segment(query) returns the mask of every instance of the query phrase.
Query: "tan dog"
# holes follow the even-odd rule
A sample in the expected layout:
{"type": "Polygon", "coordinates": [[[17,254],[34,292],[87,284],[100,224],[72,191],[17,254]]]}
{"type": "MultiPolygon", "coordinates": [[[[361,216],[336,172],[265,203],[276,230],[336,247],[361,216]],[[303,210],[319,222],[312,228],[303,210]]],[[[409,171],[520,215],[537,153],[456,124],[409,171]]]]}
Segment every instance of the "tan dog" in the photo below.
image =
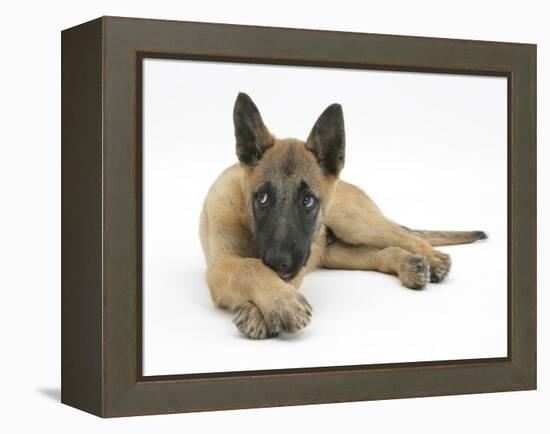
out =
{"type": "Polygon", "coordinates": [[[424,287],[428,281],[441,282],[450,271],[451,261],[447,254],[434,250],[434,246],[468,243],[487,237],[484,232],[450,232],[410,230],[388,219],[361,189],[338,179],[344,163],[345,145],[344,121],[341,105],[330,105],[317,120],[306,142],[295,139],[277,139],[267,129],[256,106],[247,94],[240,93],[235,103],[234,116],[237,155],[240,162],[224,171],[208,192],[201,215],[200,236],[207,264],[207,282],[215,305],[236,311],[234,323],[247,337],[260,339],[276,336],[280,333],[293,333],[305,327],[310,322],[311,306],[297,290],[306,273],[318,267],[361,270],[374,270],[397,275],[405,287],[417,289],[424,287]]]}

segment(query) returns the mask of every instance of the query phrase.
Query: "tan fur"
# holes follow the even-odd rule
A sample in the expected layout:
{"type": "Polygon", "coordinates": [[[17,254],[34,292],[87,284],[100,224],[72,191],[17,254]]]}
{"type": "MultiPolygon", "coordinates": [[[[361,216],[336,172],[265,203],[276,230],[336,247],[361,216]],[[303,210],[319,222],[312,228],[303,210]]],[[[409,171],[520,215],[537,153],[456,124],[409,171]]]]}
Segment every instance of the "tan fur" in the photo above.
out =
{"type": "Polygon", "coordinates": [[[445,231],[423,230],[406,229],[407,231],[425,240],[435,247],[438,246],[443,246],[465,244],[471,243],[479,240],[486,239],[487,235],[481,231],[445,231]]]}
{"type": "Polygon", "coordinates": [[[306,326],[310,322],[311,308],[303,296],[297,291],[306,273],[320,267],[347,269],[374,270],[397,275],[405,286],[412,288],[422,288],[428,280],[439,283],[450,270],[450,256],[433,249],[428,238],[416,234],[385,217],[371,199],[358,187],[322,173],[312,153],[307,150],[305,143],[294,139],[274,140],[273,144],[265,153],[256,168],[237,163],[224,171],[211,187],[205,200],[200,223],[200,236],[207,263],[207,282],[213,301],[218,306],[235,310],[236,314],[234,322],[243,333],[252,338],[267,338],[284,332],[293,333],[306,326]],[[321,201],[317,231],[307,263],[297,276],[288,283],[256,257],[254,236],[251,229],[252,219],[250,202],[251,194],[266,176],[275,182],[294,183],[305,177],[321,201]],[[285,174],[285,163],[289,158],[298,164],[296,170],[285,174]],[[326,227],[335,235],[335,240],[328,239],[326,227]]]}

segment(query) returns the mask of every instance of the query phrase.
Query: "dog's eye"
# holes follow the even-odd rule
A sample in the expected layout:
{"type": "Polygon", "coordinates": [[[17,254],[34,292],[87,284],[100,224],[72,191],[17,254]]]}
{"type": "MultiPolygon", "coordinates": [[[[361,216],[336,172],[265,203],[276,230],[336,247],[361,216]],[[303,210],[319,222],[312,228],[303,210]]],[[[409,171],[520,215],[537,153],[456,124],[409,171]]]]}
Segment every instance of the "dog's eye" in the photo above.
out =
{"type": "Polygon", "coordinates": [[[267,193],[263,192],[259,192],[256,197],[257,200],[260,205],[265,205],[268,201],[269,198],[267,193]]]}
{"type": "Polygon", "coordinates": [[[316,201],[315,197],[309,194],[306,194],[303,198],[302,202],[304,207],[307,208],[311,208],[315,205],[316,201]]]}

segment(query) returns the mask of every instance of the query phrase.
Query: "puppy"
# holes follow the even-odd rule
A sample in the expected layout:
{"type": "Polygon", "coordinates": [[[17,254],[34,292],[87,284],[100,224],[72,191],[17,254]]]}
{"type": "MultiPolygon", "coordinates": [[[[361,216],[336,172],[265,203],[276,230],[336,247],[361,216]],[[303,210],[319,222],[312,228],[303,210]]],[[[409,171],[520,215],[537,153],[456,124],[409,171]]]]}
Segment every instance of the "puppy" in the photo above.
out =
{"type": "Polygon", "coordinates": [[[487,237],[482,231],[427,231],[411,230],[388,219],[361,189],[339,179],[345,158],[345,134],[342,107],[332,103],[318,118],[305,142],[294,138],[278,139],[266,127],[256,106],[248,95],[239,92],[233,114],[238,162],[224,171],[211,187],[205,200],[200,220],[200,237],[207,264],[206,278],[214,304],[235,311],[234,322],[240,331],[250,338],[259,339],[274,337],[282,333],[294,333],[306,326],[311,319],[312,309],[306,299],[297,291],[306,273],[318,267],[357,270],[373,270],[396,275],[407,288],[422,289],[428,282],[441,282],[450,271],[451,263],[449,255],[435,250],[435,246],[470,243],[487,237]]]}

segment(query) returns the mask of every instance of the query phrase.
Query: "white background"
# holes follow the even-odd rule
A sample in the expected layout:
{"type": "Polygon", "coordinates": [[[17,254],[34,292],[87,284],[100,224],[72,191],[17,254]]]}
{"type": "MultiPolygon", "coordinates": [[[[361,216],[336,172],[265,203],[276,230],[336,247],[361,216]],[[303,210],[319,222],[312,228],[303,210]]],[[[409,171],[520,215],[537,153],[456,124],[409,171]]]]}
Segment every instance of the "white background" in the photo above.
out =
{"type": "Polygon", "coordinates": [[[507,356],[507,229],[506,225],[507,145],[507,79],[475,76],[213,63],[150,59],[144,65],[144,375],[154,375],[477,358],[507,356]],[[390,217],[413,228],[484,229],[491,235],[487,242],[442,249],[452,254],[453,268],[449,278],[420,292],[404,288],[396,277],[373,272],[319,271],[307,276],[300,290],[314,307],[312,323],[299,334],[259,342],[244,338],[230,321],[231,315],[213,306],[205,280],[205,265],[198,235],[198,221],[206,191],[223,170],[236,161],[232,117],[233,104],[239,89],[249,93],[258,106],[269,129],[280,137],[295,136],[305,140],[317,116],[332,102],[342,103],[346,125],[347,159],[342,178],[364,188],[390,217]]]}
{"type": "Polygon", "coordinates": [[[217,430],[225,432],[332,432],[336,430],[382,432],[460,433],[479,432],[547,432],[549,424],[547,404],[550,399],[547,349],[550,306],[546,290],[549,272],[542,266],[550,260],[544,245],[550,241],[544,221],[550,217],[549,203],[542,196],[548,185],[549,154],[546,148],[548,89],[543,72],[548,73],[546,52],[550,39],[544,2],[484,2],[463,0],[459,2],[414,1],[374,3],[342,1],[336,3],[319,1],[310,5],[281,1],[264,3],[237,1],[170,2],[159,0],[152,2],[97,0],[93,3],[11,2],[3,4],[1,32],[3,51],[0,85],[3,136],[1,141],[0,182],[3,206],[0,215],[1,270],[0,287],[4,295],[0,320],[2,343],[1,370],[3,374],[1,430],[8,432],[74,431],[83,432],[207,432],[217,430]],[[370,32],[526,42],[538,43],[539,165],[539,294],[538,303],[539,347],[539,391],[293,407],[106,420],[102,420],[59,404],[60,354],[60,30],[103,14],[330,29],[370,32]]]}

